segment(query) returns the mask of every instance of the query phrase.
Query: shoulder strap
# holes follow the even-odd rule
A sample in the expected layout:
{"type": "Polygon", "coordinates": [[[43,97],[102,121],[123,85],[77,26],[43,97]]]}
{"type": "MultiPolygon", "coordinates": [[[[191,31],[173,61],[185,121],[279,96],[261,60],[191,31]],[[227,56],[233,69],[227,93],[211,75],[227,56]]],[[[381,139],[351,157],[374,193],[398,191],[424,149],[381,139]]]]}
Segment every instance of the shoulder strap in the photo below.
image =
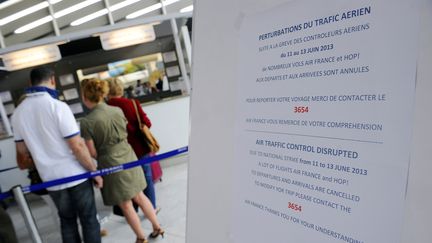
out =
{"type": "Polygon", "coordinates": [[[134,107],[137,118],[138,119],[139,127],[141,127],[141,120],[139,115],[137,106],[134,99],[131,99],[132,102],[134,107]]]}

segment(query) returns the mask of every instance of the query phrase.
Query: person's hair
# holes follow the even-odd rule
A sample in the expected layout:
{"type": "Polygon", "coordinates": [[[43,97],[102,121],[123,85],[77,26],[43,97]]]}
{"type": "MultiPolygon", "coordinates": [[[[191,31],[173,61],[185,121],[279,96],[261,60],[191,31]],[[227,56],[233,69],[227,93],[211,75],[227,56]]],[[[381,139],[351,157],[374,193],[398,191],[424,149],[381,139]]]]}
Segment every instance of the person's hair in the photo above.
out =
{"type": "Polygon", "coordinates": [[[109,91],[108,95],[111,96],[115,97],[119,96],[123,96],[124,94],[124,88],[122,83],[119,79],[115,78],[109,78],[105,80],[108,82],[109,87],[109,91]]]}
{"type": "Polygon", "coordinates": [[[84,97],[91,102],[95,103],[99,103],[108,93],[109,89],[108,85],[106,81],[93,78],[89,79],[84,79],[81,83],[81,90],[84,97]]]}
{"type": "Polygon", "coordinates": [[[31,70],[30,75],[30,79],[32,87],[33,86],[38,85],[47,81],[52,77],[54,76],[54,72],[51,68],[45,67],[39,67],[31,70]]]}

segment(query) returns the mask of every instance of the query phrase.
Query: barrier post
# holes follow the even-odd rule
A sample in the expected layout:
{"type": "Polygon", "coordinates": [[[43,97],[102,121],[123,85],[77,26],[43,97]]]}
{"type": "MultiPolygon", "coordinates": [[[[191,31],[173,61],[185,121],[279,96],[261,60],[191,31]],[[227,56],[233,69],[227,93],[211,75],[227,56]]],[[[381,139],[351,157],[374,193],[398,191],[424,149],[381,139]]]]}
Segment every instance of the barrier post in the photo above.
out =
{"type": "Polygon", "coordinates": [[[25,222],[28,229],[30,233],[34,243],[42,243],[41,237],[40,236],[31,211],[24,196],[21,186],[16,186],[11,189],[14,197],[18,205],[25,222]]]}

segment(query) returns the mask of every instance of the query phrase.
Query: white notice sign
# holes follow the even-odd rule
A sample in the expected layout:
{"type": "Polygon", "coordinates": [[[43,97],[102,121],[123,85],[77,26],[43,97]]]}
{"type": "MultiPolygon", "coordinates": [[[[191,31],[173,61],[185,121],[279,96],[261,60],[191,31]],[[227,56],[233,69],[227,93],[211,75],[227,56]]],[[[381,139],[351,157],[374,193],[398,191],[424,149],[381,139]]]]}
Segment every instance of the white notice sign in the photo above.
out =
{"type": "Polygon", "coordinates": [[[314,1],[297,1],[260,13],[246,16],[241,24],[239,60],[240,70],[237,106],[237,152],[235,178],[236,183],[234,213],[235,222],[233,231],[235,242],[262,242],[333,243],[337,242],[364,243],[395,243],[400,242],[409,160],[415,85],[418,25],[418,12],[416,1],[389,0],[377,1],[314,1]]]}

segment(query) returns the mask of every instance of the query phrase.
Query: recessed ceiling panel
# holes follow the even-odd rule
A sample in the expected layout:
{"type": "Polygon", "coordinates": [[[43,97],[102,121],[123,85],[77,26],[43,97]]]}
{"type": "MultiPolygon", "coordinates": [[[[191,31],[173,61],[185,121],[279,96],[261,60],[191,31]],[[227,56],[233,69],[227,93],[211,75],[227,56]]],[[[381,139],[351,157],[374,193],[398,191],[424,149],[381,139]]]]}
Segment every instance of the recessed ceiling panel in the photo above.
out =
{"type": "Polygon", "coordinates": [[[44,2],[44,0],[23,0],[15,4],[11,5],[6,8],[0,10],[0,18],[2,19],[12,14],[16,13],[20,11],[31,7],[39,3],[44,2]]]}
{"type": "Polygon", "coordinates": [[[62,0],[62,1],[53,5],[53,8],[54,12],[58,12],[62,10],[66,9],[75,5],[83,2],[87,0],[62,0]]]}
{"type": "MultiPolygon", "coordinates": [[[[57,22],[60,28],[64,28],[68,26],[74,21],[89,15],[105,9],[105,5],[104,5],[103,1],[101,1],[88,6],[80,10],[67,15],[63,17],[57,19],[57,22]]],[[[107,14],[105,14],[97,18],[102,18],[106,19],[107,14]]],[[[83,28],[83,27],[84,26],[80,27],[83,28]]]]}
{"type": "Polygon", "coordinates": [[[184,1],[179,1],[172,4],[166,7],[167,13],[176,13],[180,11],[180,10],[193,4],[193,0],[182,0],[184,1]]]}
{"type": "Polygon", "coordinates": [[[49,12],[47,8],[45,8],[38,11],[23,17],[5,25],[0,27],[3,35],[6,36],[13,34],[13,32],[19,28],[32,23],[42,18],[49,16],[49,12]]]}
{"type": "MultiPolygon", "coordinates": [[[[135,3],[120,9],[116,11],[112,12],[113,18],[114,19],[116,23],[117,22],[124,20],[126,16],[137,11],[142,10],[151,6],[158,3],[160,1],[152,0],[142,0],[135,3]]],[[[160,9],[157,10],[153,11],[149,14],[148,14],[144,16],[153,16],[154,14],[158,15],[162,13],[160,9]]]]}
{"type": "MultiPolygon", "coordinates": [[[[49,11],[47,0],[23,0],[0,10],[0,25],[2,24],[1,20],[10,15],[32,7],[39,6],[38,10],[5,24],[0,27],[1,33],[4,36],[6,47],[27,42],[37,39],[55,35],[54,28],[49,11]],[[17,34],[13,32],[20,28],[27,25],[44,18],[44,16],[46,21],[38,26],[23,33],[17,34]]],[[[92,1],[92,4],[69,14],[55,18],[60,30],[60,35],[92,28],[109,25],[109,21],[106,7],[105,0],[55,0],[59,2],[52,5],[54,14],[81,3],[92,1]],[[71,26],[72,22],[91,14],[98,13],[98,11],[103,11],[99,17],[84,23],[77,26],[71,26]]],[[[111,7],[114,23],[127,21],[126,16],[130,15],[139,11],[147,12],[135,17],[135,19],[147,18],[153,16],[157,16],[162,14],[159,0],[106,0],[111,7]],[[150,7],[152,11],[143,11],[150,7]]],[[[167,13],[176,13],[181,9],[192,4],[194,0],[180,0],[167,6],[167,13]]],[[[156,27],[156,31],[164,34],[168,32],[161,27],[156,27]]]]}
{"type": "Polygon", "coordinates": [[[108,25],[109,23],[108,19],[106,15],[99,17],[91,21],[90,21],[78,26],[69,26],[71,25],[64,26],[66,27],[62,29],[61,32],[63,34],[80,31],[87,29],[94,28],[102,26],[108,25]]]}

